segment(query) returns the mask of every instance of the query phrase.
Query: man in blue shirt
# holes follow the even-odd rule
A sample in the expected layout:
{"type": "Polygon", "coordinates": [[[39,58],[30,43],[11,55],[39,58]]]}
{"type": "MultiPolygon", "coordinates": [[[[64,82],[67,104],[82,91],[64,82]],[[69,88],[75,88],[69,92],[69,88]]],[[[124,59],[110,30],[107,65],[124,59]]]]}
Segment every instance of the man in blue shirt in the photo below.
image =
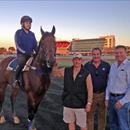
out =
{"type": "Polygon", "coordinates": [[[92,60],[85,64],[85,69],[87,69],[90,73],[92,77],[93,89],[93,101],[92,105],[91,110],[87,115],[87,118],[88,130],[94,130],[94,114],[98,106],[98,130],[105,130],[105,121],[106,117],[105,115],[106,111],[105,102],[105,91],[106,89],[108,76],[110,68],[110,65],[106,62],[101,59],[101,55],[102,53],[100,49],[101,48],[94,48],[92,51],[92,60]]]}
{"type": "Polygon", "coordinates": [[[130,130],[130,61],[128,61],[127,56],[127,54],[126,47],[122,45],[117,45],[115,49],[115,54],[116,62],[112,64],[110,71],[109,77],[108,79],[108,83],[106,91],[106,106],[108,107],[109,121],[110,130],[130,130]]]}
{"type": "Polygon", "coordinates": [[[13,87],[16,87],[18,80],[19,75],[27,61],[31,56],[34,51],[36,51],[37,47],[37,43],[34,33],[30,31],[31,28],[32,18],[28,16],[23,16],[21,19],[21,23],[20,21],[22,28],[16,31],[15,36],[15,41],[17,52],[18,65],[17,66],[15,76],[15,80],[13,84],[13,87]]]}

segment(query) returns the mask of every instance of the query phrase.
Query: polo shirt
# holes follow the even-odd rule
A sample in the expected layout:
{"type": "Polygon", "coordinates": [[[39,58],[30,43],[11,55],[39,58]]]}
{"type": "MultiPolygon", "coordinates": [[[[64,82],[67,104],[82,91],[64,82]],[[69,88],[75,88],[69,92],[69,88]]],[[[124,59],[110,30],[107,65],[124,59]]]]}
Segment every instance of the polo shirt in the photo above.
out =
{"type": "Polygon", "coordinates": [[[84,67],[88,72],[89,70],[90,75],[91,74],[93,86],[93,92],[96,93],[104,92],[106,90],[108,77],[109,72],[110,68],[110,64],[104,61],[101,61],[100,65],[99,65],[97,69],[93,64],[92,61],[90,61],[88,62],[84,65],[84,67]]]}

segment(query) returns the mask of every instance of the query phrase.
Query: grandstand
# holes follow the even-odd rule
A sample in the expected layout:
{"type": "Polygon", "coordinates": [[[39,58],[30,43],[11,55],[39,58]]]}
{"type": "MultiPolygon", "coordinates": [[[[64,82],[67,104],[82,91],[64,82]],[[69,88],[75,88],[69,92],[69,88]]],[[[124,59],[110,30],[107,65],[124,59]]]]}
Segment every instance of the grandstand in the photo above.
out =
{"type": "Polygon", "coordinates": [[[103,52],[105,54],[109,54],[113,53],[113,52],[115,45],[115,37],[114,35],[110,35],[108,36],[102,36],[98,38],[84,39],[74,39],[71,41],[57,41],[56,43],[57,49],[56,54],[59,55],[67,55],[72,54],[78,52],[82,53],[84,55],[89,55],[91,54],[91,50],[96,47],[100,48],[103,52]]]}

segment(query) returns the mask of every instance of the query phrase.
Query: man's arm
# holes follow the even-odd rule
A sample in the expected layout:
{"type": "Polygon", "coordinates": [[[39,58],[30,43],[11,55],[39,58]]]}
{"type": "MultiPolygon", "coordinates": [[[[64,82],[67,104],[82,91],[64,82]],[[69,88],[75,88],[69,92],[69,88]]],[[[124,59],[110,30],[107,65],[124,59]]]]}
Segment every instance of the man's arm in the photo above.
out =
{"type": "Polygon", "coordinates": [[[15,41],[16,47],[20,52],[24,54],[25,52],[23,48],[22,47],[22,43],[20,37],[20,32],[18,31],[16,31],[15,35],[14,39],[15,37],[15,41]]]}
{"type": "Polygon", "coordinates": [[[109,89],[109,78],[108,80],[106,89],[106,93],[105,98],[107,100],[109,100],[109,92],[110,94],[109,89]]]}
{"type": "Polygon", "coordinates": [[[105,102],[105,106],[108,107],[109,96],[109,92],[108,85],[106,89],[105,102]]]}
{"type": "Polygon", "coordinates": [[[108,74],[109,72],[108,76],[107,85],[105,93],[105,104],[107,108],[108,106],[108,102],[110,93],[109,89],[111,76],[109,76],[113,74],[111,74],[113,71],[113,65],[115,64],[110,65],[112,66],[108,65],[108,74]]]}
{"type": "Polygon", "coordinates": [[[54,66],[52,71],[51,76],[54,76],[63,78],[64,76],[64,72],[65,68],[60,68],[56,66],[58,65],[54,66]]]}
{"type": "Polygon", "coordinates": [[[108,107],[109,96],[110,94],[109,90],[110,78],[110,72],[109,72],[107,84],[105,97],[105,106],[108,107]]]}
{"type": "Polygon", "coordinates": [[[128,85],[126,93],[124,97],[120,100],[119,100],[122,105],[124,105],[126,103],[130,102],[130,67],[126,68],[128,69],[127,72],[127,80],[126,78],[127,82],[127,86],[128,85]]]}
{"type": "Polygon", "coordinates": [[[92,105],[93,97],[93,88],[91,75],[89,74],[86,79],[87,88],[88,94],[88,103],[91,103],[92,105]]]}
{"type": "Polygon", "coordinates": [[[93,88],[91,75],[89,74],[86,79],[86,82],[88,94],[88,101],[86,107],[86,111],[89,112],[90,112],[92,103],[93,101],[93,88]]]}

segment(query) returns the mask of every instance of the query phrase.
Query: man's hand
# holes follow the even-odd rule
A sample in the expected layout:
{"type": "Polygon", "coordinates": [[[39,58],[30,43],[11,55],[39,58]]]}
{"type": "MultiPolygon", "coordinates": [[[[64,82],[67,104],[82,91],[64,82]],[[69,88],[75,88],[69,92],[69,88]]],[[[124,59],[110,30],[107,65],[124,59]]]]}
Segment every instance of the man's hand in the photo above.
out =
{"type": "Polygon", "coordinates": [[[86,112],[90,112],[91,110],[91,104],[87,103],[86,108],[85,107],[86,112]]]}
{"type": "Polygon", "coordinates": [[[105,105],[107,109],[108,107],[108,100],[105,100],[105,105]]]}
{"type": "Polygon", "coordinates": [[[58,68],[58,63],[55,63],[53,67],[53,69],[51,75],[52,76],[56,77],[54,76],[59,77],[60,77],[59,66],[58,68]]]}
{"type": "Polygon", "coordinates": [[[64,76],[64,69],[66,68],[62,68],[58,66],[58,63],[55,63],[55,64],[52,71],[51,76],[63,78],[64,76]]]}
{"type": "Polygon", "coordinates": [[[122,106],[123,108],[123,106],[120,101],[117,101],[115,104],[115,108],[118,109],[120,109],[122,106]]]}

